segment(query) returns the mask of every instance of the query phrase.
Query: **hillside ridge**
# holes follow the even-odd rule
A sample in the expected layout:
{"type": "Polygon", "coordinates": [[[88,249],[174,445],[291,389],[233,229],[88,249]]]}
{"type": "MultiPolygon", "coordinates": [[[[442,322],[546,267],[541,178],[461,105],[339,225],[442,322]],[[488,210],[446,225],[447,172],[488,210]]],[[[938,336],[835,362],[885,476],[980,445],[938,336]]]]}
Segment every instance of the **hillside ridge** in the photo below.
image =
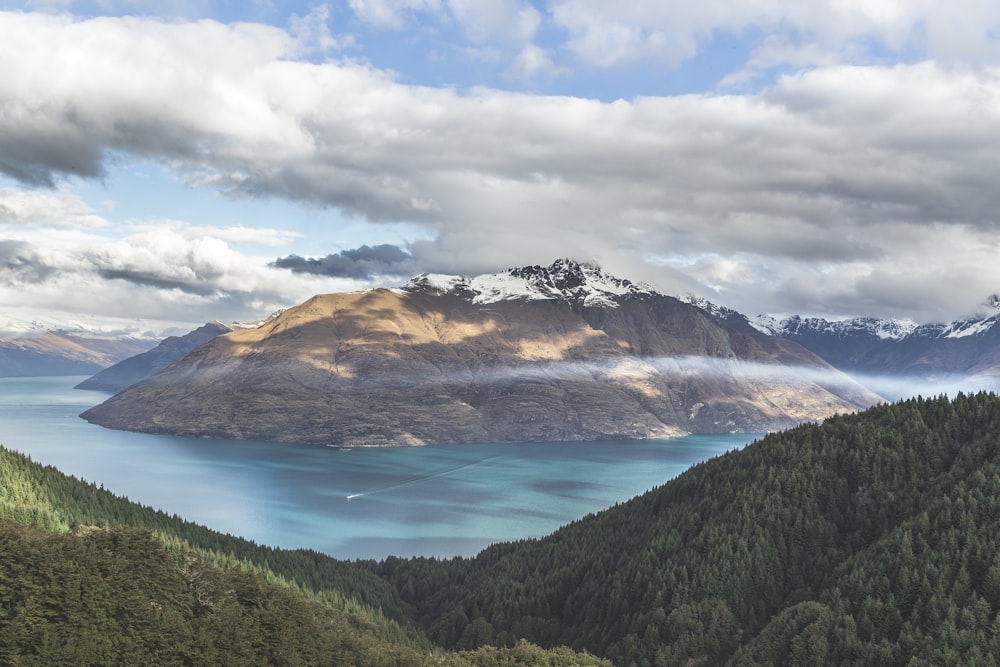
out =
{"type": "Polygon", "coordinates": [[[619,439],[666,437],[695,432],[767,431],[866,407],[880,399],[799,345],[720,322],[689,305],[565,259],[548,267],[505,272],[502,279],[441,284],[421,280],[407,288],[317,295],[257,328],[233,331],[201,345],[179,361],[82,414],[85,419],[108,427],[148,432],[239,439],[260,439],[344,446],[392,446],[437,443],[619,439]],[[502,296],[482,303],[469,284],[520,286],[488,293],[502,296]],[[532,284],[528,297],[520,288],[532,284]]]}

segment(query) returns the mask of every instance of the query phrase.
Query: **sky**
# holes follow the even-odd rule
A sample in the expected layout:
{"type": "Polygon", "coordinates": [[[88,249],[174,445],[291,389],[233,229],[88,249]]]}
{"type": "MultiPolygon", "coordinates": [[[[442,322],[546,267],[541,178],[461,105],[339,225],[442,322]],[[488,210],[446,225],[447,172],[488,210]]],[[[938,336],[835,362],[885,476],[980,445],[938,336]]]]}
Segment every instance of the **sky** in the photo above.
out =
{"type": "Polygon", "coordinates": [[[990,0],[863,0],[675,2],[671,0],[347,0],[343,2],[275,2],[267,0],[0,0],[0,328],[13,321],[160,333],[178,333],[211,320],[247,322],[320,293],[397,285],[422,271],[472,275],[570,257],[675,295],[691,293],[748,314],[893,317],[940,322],[974,313],[1000,283],[1000,3],[990,0]]]}

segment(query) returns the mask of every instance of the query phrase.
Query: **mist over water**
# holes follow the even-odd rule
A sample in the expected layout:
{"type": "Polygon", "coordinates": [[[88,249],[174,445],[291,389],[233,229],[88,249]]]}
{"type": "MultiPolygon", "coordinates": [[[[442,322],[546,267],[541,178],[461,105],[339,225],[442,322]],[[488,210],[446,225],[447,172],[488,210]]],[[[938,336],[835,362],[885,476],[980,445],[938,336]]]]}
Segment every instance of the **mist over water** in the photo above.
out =
{"type": "Polygon", "coordinates": [[[312,548],[340,558],[383,558],[389,555],[472,556],[490,543],[547,535],[562,525],[625,500],[665,482],[696,463],[749,443],[752,435],[695,436],[665,440],[551,443],[478,444],[351,450],[255,441],[228,441],[148,435],[103,429],[78,418],[79,412],[106,399],[107,394],[71,389],[82,377],[0,379],[0,443],[75,476],[99,483],[114,493],[219,530],[275,546],[312,548]]]}
{"type": "Polygon", "coordinates": [[[961,375],[947,375],[936,377],[858,374],[853,376],[863,385],[890,402],[918,396],[931,397],[942,395],[954,396],[961,392],[974,393],[981,391],[996,392],[1000,389],[1000,379],[994,376],[978,375],[967,376],[961,375]]]}

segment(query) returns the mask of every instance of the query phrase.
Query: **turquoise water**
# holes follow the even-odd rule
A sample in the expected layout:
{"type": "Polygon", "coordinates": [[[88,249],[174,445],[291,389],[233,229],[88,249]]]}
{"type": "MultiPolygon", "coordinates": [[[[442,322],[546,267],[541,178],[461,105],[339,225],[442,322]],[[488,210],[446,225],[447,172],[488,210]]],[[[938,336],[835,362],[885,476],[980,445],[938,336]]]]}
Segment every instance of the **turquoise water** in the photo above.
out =
{"type": "Polygon", "coordinates": [[[104,429],[77,418],[81,411],[105,399],[107,394],[72,389],[81,377],[0,378],[0,443],[75,476],[101,484],[114,493],[219,530],[274,546],[312,548],[339,558],[383,558],[389,555],[472,556],[490,543],[546,535],[562,525],[632,497],[666,481],[696,463],[748,443],[752,435],[697,436],[649,441],[440,445],[408,448],[338,450],[333,448],[254,441],[225,441],[139,434],[104,429]]]}

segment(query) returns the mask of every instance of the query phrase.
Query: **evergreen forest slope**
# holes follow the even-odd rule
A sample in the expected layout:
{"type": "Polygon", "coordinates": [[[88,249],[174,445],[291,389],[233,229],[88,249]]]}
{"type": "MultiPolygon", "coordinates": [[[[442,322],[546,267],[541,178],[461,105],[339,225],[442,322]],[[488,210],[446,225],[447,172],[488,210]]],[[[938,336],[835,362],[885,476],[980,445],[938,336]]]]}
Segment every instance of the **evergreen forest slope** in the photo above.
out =
{"type": "Polygon", "coordinates": [[[0,665],[353,665],[364,666],[607,665],[603,660],[564,649],[544,650],[522,641],[508,648],[481,647],[474,651],[451,653],[435,648],[420,631],[407,624],[399,598],[384,582],[358,567],[314,552],[273,549],[219,533],[133,503],[0,447],[0,665]]]}
{"type": "Polygon", "coordinates": [[[979,393],[948,398],[915,399],[771,435],[745,448],[699,465],[657,490],[567,526],[545,539],[493,546],[471,561],[389,560],[373,567],[415,607],[418,621],[440,645],[471,647],[481,642],[503,644],[522,637],[542,645],[564,644],[611,658],[620,665],[873,664],[996,664],[1000,655],[1000,398],[979,393]]]}

